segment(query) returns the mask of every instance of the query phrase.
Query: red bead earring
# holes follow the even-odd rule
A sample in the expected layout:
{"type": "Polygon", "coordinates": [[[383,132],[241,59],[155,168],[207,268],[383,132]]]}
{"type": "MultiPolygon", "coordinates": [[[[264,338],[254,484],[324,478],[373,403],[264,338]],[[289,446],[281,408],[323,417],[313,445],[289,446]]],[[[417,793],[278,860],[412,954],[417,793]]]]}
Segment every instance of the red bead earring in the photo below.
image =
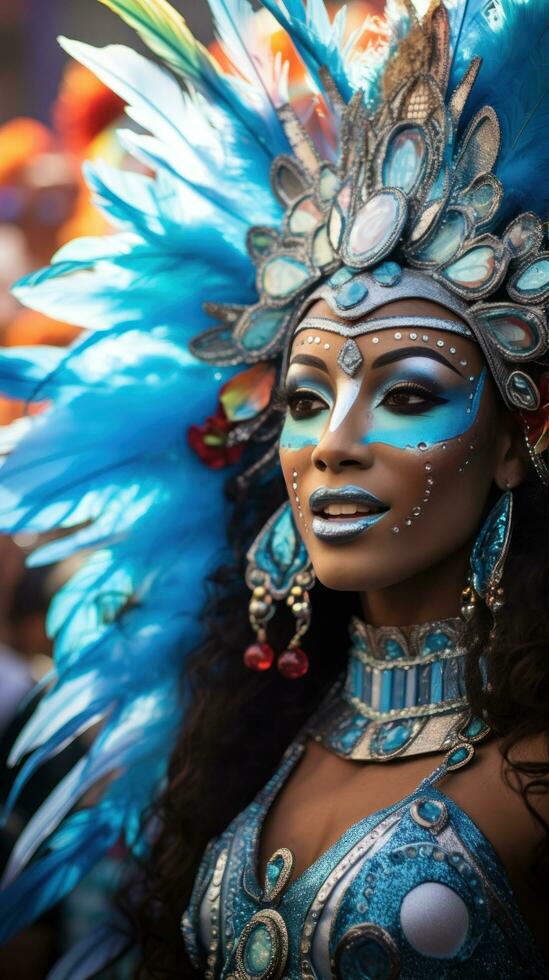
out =
{"type": "Polygon", "coordinates": [[[244,652],[244,663],[247,668],[257,671],[265,671],[272,667],[275,657],[274,651],[267,641],[266,625],[275,613],[273,598],[285,600],[296,619],[296,631],[287,647],[279,656],[276,663],[278,671],[287,679],[297,679],[305,675],[309,668],[309,660],[299,643],[310,625],[311,605],[308,590],[314,585],[315,579],[306,551],[293,521],[290,505],[286,503],[273,516],[257,538],[247,556],[249,562],[245,579],[252,592],[249,607],[250,622],[257,638],[244,652]]]}

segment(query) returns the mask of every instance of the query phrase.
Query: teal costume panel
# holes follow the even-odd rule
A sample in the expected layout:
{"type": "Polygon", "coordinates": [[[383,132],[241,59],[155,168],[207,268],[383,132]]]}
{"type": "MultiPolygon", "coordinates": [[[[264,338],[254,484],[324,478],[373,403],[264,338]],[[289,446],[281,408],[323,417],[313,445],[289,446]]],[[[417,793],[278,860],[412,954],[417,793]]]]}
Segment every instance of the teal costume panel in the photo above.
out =
{"type": "Polygon", "coordinates": [[[281,859],[268,862],[265,888],[258,881],[258,845],[263,822],[271,803],[300,758],[305,744],[305,735],[290,747],[277,773],[259,795],[207,849],[195,884],[192,899],[181,925],[191,959],[207,978],[282,977],[286,980],[328,980],[334,976],[346,980],[387,980],[401,976],[405,980],[438,980],[456,978],[471,980],[532,980],[548,976],[528,928],[520,914],[507,878],[495,851],[466,813],[436,786],[445,771],[442,765],[405,799],[356,823],[297,879],[282,889],[276,900],[268,900],[265,892],[281,872],[281,859]]]}

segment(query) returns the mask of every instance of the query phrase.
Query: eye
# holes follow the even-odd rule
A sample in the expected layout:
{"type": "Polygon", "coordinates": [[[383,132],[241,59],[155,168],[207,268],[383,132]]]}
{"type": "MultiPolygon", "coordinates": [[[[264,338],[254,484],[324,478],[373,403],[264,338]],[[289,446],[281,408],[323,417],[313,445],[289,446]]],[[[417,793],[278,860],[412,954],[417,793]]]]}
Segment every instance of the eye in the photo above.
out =
{"type": "Polygon", "coordinates": [[[298,420],[311,417],[328,408],[326,402],[315,393],[307,391],[299,391],[288,395],[287,401],[290,413],[293,419],[298,420]]]}
{"type": "Polygon", "coordinates": [[[427,412],[436,405],[444,404],[448,400],[418,384],[410,382],[404,382],[392,387],[384,396],[380,404],[397,414],[421,414],[427,412]]]}

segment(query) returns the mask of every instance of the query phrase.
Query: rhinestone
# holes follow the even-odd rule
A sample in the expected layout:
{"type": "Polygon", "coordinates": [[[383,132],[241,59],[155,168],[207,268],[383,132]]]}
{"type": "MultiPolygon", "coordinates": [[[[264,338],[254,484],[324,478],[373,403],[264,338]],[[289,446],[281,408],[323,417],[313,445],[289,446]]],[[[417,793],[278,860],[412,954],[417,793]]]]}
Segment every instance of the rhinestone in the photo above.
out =
{"type": "Polygon", "coordinates": [[[470,382],[474,382],[475,381],[475,377],[473,376],[469,376],[469,380],[470,382]]]}
{"type": "Polygon", "coordinates": [[[293,489],[296,490],[298,489],[298,485],[295,481],[292,485],[293,489]]]}
{"type": "Polygon", "coordinates": [[[412,521],[410,518],[406,518],[404,523],[405,523],[406,526],[410,526],[412,525],[412,521]]]}
{"type": "Polygon", "coordinates": [[[417,340],[417,333],[412,332],[412,333],[409,334],[410,339],[413,340],[417,340]]]}
{"type": "Polygon", "coordinates": [[[460,360],[460,362],[459,362],[461,366],[467,366],[467,361],[465,360],[460,360]]]}
{"type": "Polygon", "coordinates": [[[456,348],[454,347],[450,347],[449,350],[452,355],[456,353],[456,348]]]}
{"type": "Polygon", "coordinates": [[[343,345],[337,358],[337,363],[345,373],[352,377],[359,369],[363,363],[363,356],[356,342],[352,339],[348,339],[343,345]]]}
{"type": "Polygon", "coordinates": [[[444,341],[440,339],[436,341],[436,345],[441,348],[444,347],[444,341]]]}
{"type": "Polygon", "coordinates": [[[392,533],[394,534],[398,534],[400,530],[401,529],[397,526],[394,526],[392,529],[392,533]]]}
{"type": "Polygon", "coordinates": [[[432,464],[430,463],[426,463],[424,469],[426,470],[424,471],[431,472],[432,470],[432,464]]]}
{"type": "Polygon", "coordinates": [[[427,448],[427,444],[424,442],[420,442],[417,447],[420,451],[425,451],[427,448]]]}
{"type": "Polygon", "coordinates": [[[307,340],[307,342],[311,344],[312,342],[313,344],[313,337],[308,337],[307,340]]]}
{"type": "Polygon", "coordinates": [[[377,337],[373,337],[372,339],[372,343],[374,344],[378,344],[379,342],[379,338],[377,337]]]}
{"type": "Polygon", "coordinates": [[[419,516],[419,515],[421,512],[421,507],[419,506],[417,506],[412,509],[412,514],[415,516],[419,516]]]}
{"type": "Polygon", "coordinates": [[[314,343],[316,344],[320,344],[320,337],[315,337],[314,339],[314,343]]]}
{"type": "Polygon", "coordinates": [[[429,338],[429,336],[427,335],[422,335],[422,338],[421,338],[423,342],[428,342],[429,338]]]}
{"type": "Polygon", "coordinates": [[[330,344],[328,343],[326,343],[323,345],[325,350],[329,350],[330,348],[330,344]]]}
{"type": "Polygon", "coordinates": [[[400,332],[396,332],[394,335],[394,339],[398,340],[402,339],[402,335],[400,332]]]}
{"type": "Polygon", "coordinates": [[[433,478],[427,478],[427,484],[430,486],[434,485],[434,481],[433,478]]]}

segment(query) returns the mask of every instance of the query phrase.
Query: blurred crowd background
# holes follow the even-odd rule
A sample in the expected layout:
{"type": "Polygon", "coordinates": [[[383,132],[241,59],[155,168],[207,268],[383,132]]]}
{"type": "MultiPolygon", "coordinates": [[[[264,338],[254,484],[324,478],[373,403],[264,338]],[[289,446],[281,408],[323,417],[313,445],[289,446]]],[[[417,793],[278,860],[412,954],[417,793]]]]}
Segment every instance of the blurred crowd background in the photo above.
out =
{"type": "MultiPolygon", "coordinates": [[[[12,282],[46,264],[61,245],[76,236],[109,233],[103,217],[91,206],[81,174],[82,161],[98,157],[127,168],[136,168],[135,162],[123,157],[116,140],[116,130],[125,106],[84,69],[69,60],[55,40],[61,34],[100,46],[118,41],[144,50],[135,35],[107,8],[95,0],[0,0],[0,347],[33,344],[67,345],[79,335],[77,329],[20,307],[9,291],[12,282]]],[[[6,799],[15,774],[8,764],[10,747],[41,694],[36,682],[47,685],[52,665],[52,640],[47,636],[46,615],[51,597],[75,570],[74,562],[40,569],[27,564],[38,541],[22,532],[10,538],[0,536],[0,807],[6,799]]],[[[0,976],[16,980],[37,980],[44,977],[59,955],[101,918],[115,886],[116,872],[125,854],[121,845],[68,899],[0,952],[0,976]]],[[[46,764],[30,783],[6,826],[0,829],[0,870],[24,822],[63,774],[73,765],[85,747],[76,743],[46,764]]],[[[367,17],[364,43],[377,43],[384,35],[380,0],[350,0],[349,29],[357,29],[367,17]]],[[[214,39],[206,0],[171,0],[182,14],[197,37],[223,58],[214,39]]],[[[290,80],[295,92],[308,85],[301,68],[277,30],[272,33],[272,46],[291,62],[290,80]]],[[[0,425],[5,426],[27,413],[27,406],[0,398],[0,425]]],[[[116,980],[131,976],[131,959],[101,975],[116,980]]]]}

